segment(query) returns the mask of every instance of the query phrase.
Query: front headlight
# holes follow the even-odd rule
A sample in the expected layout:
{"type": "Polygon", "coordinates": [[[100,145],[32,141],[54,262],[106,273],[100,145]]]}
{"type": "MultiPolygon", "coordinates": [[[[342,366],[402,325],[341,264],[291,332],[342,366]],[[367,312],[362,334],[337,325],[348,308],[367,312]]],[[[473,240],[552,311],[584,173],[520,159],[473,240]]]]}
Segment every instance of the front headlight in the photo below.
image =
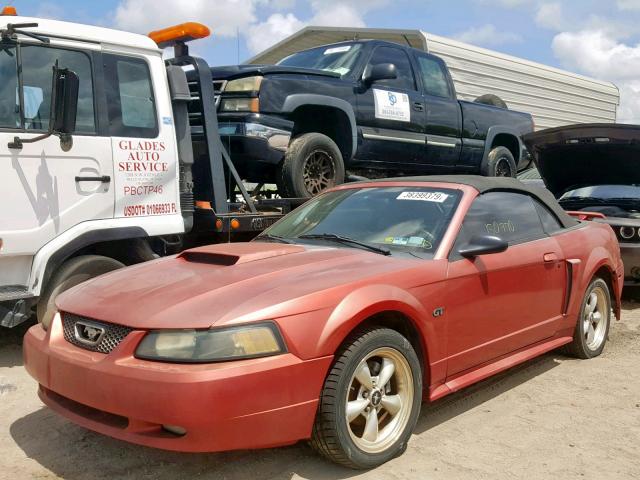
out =
{"type": "Polygon", "coordinates": [[[260,76],[252,76],[229,81],[225,85],[223,89],[224,92],[256,92],[260,90],[261,83],[264,77],[260,76]]]}
{"type": "Polygon", "coordinates": [[[136,350],[135,357],[144,359],[173,362],[198,363],[216,362],[270,356],[286,352],[284,342],[278,329],[274,323],[270,322],[261,323],[225,328],[214,328],[207,330],[179,330],[151,331],[142,340],[136,350]]]}

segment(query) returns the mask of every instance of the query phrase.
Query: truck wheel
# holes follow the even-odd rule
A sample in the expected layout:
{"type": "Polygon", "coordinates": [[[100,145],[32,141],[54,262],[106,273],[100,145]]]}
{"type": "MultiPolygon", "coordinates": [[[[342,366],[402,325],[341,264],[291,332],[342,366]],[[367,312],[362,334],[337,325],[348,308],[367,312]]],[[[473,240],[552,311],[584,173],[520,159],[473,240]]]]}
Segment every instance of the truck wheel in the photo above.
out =
{"type": "Polygon", "coordinates": [[[418,418],[422,399],[422,373],[419,360],[409,341],[396,331],[381,327],[372,327],[359,331],[346,340],[341,351],[337,353],[334,364],[325,380],[310,443],[315,450],[332,461],[353,469],[369,469],[382,464],[404,452],[418,418]]]}
{"type": "Polygon", "coordinates": [[[124,267],[124,264],[111,258],[97,255],[83,255],[71,259],[65,262],[59,270],[54,275],[47,285],[37,304],[37,319],[45,328],[49,328],[56,311],[55,304],[56,297],[61,293],[85,281],[111,271],[124,267]]]}
{"type": "Polygon", "coordinates": [[[342,155],[335,142],[325,135],[320,133],[305,133],[294,138],[290,143],[279,171],[278,185],[281,190],[281,196],[301,198],[307,198],[318,194],[327,189],[340,184],[344,182],[345,170],[342,155]]]}
{"type": "Polygon", "coordinates": [[[517,167],[512,153],[505,147],[500,146],[492,149],[488,156],[487,162],[482,172],[483,176],[498,177],[515,177],[517,173],[517,167]]]}

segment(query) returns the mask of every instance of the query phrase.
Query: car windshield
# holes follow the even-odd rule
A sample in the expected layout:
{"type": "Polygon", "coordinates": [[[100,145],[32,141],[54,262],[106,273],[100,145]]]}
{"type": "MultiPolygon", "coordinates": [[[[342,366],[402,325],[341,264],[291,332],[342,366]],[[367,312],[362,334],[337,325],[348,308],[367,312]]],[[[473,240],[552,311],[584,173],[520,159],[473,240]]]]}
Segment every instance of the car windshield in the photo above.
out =
{"type": "Polygon", "coordinates": [[[303,243],[329,243],[334,246],[374,248],[385,254],[407,252],[424,258],[433,256],[456,208],[461,193],[457,190],[420,187],[374,187],[366,188],[337,190],[319,196],[292,212],[264,232],[255,240],[303,243]],[[350,243],[338,241],[348,239],[350,243]]]}
{"type": "Polygon", "coordinates": [[[279,61],[277,65],[289,66],[321,70],[337,73],[341,75],[345,75],[349,74],[355,65],[361,53],[362,47],[362,43],[342,43],[344,44],[324,46],[295,53],[279,61]]]}
{"type": "Polygon", "coordinates": [[[559,201],[577,201],[584,200],[588,201],[599,200],[605,201],[616,200],[625,200],[640,201],[640,186],[634,185],[597,185],[595,186],[587,186],[567,191],[560,197],[559,201]]]}

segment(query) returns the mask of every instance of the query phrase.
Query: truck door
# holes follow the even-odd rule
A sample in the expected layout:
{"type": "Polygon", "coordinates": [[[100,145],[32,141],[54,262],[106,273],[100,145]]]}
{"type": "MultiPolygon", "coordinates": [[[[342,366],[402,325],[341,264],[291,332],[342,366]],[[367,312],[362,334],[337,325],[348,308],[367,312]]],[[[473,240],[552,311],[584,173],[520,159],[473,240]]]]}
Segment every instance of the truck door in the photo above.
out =
{"type": "Polygon", "coordinates": [[[453,86],[449,78],[444,62],[438,58],[425,53],[415,52],[423,94],[426,111],[426,126],[425,131],[427,138],[424,163],[445,171],[456,166],[461,153],[461,126],[462,122],[460,106],[456,98],[453,86]]]}
{"type": "Polygon", "coordinates": [[[390,63],[395,65],[397,72],[397,79],[375,81],[371,86],[361,86],[357,95],[357,123],[362,133],[362,143],[358,150],[357,160],[364,162],[367,167],[389,167],[401,170],[405,168],[414,169],[423,161],[425,138],[424,131],[425,115],[422,95],[418,91],[413,69],[407,53],[401,48],[386,46],[377,46],[369,59],[368,65],[372,66],[377,64],[390,63]]]}
{"type": "Polygon", "coordinates": [[[49,241],[83,222],[90,220],[113,218],[114,194],[112,186],[113,169],[110,139],[100,135],[96,114],[95,75],[98,46],[64,40],[64,47],[52,38],[48,45],[40,43],[4,44],[0,47],[0,91],[2,98],[0,105],[0,181],[2,196],[0,204],[0,236],[4,244],[0,256],[12,263],[0,262],[0,285],[27,285],[32,256],[49,241]],[[64,149],[59,138],[54,136],[32,143],[23,143],[22,148],[8,148],[8,144],[16,137],[27,139],[46,133],[49,125],[53,67],[57,61],[59,68],[68,68],[79,76],[79,93],[76,128],[71,149],[64,149]]]}

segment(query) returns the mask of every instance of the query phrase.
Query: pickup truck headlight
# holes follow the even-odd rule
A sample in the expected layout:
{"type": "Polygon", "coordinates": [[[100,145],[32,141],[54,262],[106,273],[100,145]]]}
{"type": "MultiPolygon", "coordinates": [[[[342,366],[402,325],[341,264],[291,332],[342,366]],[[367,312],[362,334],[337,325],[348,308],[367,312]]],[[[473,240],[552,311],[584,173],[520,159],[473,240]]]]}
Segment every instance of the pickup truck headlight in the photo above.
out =
{"type": "Polygon", "coordinates": [[[222,99],[220,110],[224,112],[252,112],[256,113],[259,112],[259,101],[257,97],[249,97],[245,98],[234,98],[222,99]]]}
{"type": "Polygon", "coordinates": [[[286,348],[280,332],[274,323],[269,322],[260,323],[226,328],[214,328],[207,330],[163,330],[149,332],[140,343],[135,352],[137,358],[160,361],[183,363],[205,363],[255,358],[275,355],[286,352],[286,348]]]}
{"type": "Polygon", "coordinates": [[[228,81],[224,87],[223,92],[231,92],[235,93],[244,92],[256,92],[260,90],[260,86],[263,79],[263,76],[254,76],[250,77],[246,77],[229,81],[228,81]]]}

